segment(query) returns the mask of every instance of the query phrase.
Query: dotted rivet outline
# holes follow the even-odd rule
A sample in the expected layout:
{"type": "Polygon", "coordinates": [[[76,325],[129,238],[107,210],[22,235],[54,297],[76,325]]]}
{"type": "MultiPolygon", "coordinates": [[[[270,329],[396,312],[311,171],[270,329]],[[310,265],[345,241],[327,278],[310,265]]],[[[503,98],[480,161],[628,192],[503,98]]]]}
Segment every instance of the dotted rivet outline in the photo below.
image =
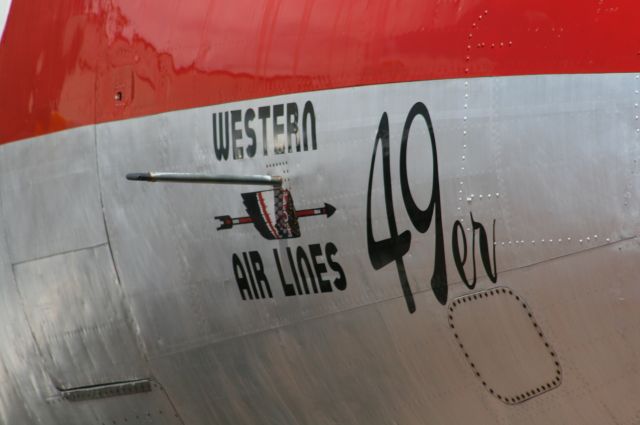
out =
{"type": "Polygon", "coordinates": [[[525,302],[509,288],[505,287],[496,287],[496,288],[465,295],[455,299],[448,305],[448,319],[450,327],[454,333],[456,341],[463,353],[466,360],[471,367],[475,376],[479,379],[484,387],[494,396],[501,401],[509,405],[513,405],[518,404],[558,387],[561,383],[562,379],[562,370],[557,355],[550,345],[525,302]],[[525,391],[520,394],[510,395],[499,394],[487,383],[467,352],[460,338],[455,329],[453,318],[453,314],[457,306],[469,302],[476,301],[495,296],[502,296],[500,295],[512,296],[526,312],[534,327],[549,353],[556,368],[556,372],[554,378],[549,382],[544,383],[538,387],[525,391]]]}
{"type": "Polygon", "coordinates": [[[269,162],[264,166],[268,169],[279,168],[277,171],[283,179],[283,185],[285,186],[289,184],[290,180],[290,174],[288,160],[281,161],[269,162]]]}

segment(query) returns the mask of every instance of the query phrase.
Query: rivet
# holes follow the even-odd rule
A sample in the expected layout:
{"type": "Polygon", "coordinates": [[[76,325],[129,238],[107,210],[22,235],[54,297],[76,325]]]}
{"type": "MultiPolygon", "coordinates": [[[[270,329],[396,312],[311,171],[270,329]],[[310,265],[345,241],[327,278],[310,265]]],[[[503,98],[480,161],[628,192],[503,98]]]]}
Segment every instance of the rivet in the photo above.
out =
{"type": "Polygon", "coordinates": [[[465,160],[466,158],[463,154],[461,158],[463,160],[465,160]]]}
{"type": "Polygon", "coordinates": [[[467,120],[467,116],[464,116],[463,119],[465,122],[467,120]]]}
{"type": "Polygon", "coordinates": [[[496,193],[496,196],[499,197],[500,195],[500,193],[496,193]]]}
{"type": "Polygon", "coordinates": [[[598,235],[594,235],[594,239],[598,239],[598,235]]]}
{"type": "Polygon", "coordinates": [[[562,243],[562,239],[558,239],[558,243],[562,243]]]}
{"type": "Polygon", "coordinates": [[[610,242],[610,239],[608,238],[607,237],[606,242],[610,242]]]}
{"type": "Polygon", "coordinates": [[[531,243],[534,244],[535,244],[535,240],[532,240],[531,243]]]}
{"type": "Polygon", "coordinates": [[[465,129],[463,132],[463,135],[466,135],[467,133],[467,132],[465,129]]]}
{"type": "Polygon", "coordinates": [[[586,240],[589,241],[592,239],[589,237],[587,237],[586,240]]]}
{"type": "Polygon", "coordinates": [[[470,197],[468,197],[466,198],[467,202],[472,202],[472,198],[470,197]]]}
{"type": "Polygon", "coordinates": [[[464,171],[465,169],[465,167],[461,167],[461,171],[464,171]]]}
{"type": "Polygon", "coordinates": [[[568,236],[567,241],[571,241],[571,237],[569,237],[568,236]]]}
{"type": "MultiPolygon", "coordinates": [[[[469,95],[467,92],[465,95],[465,98],[468,98],[469,96],[469,95]]],[[[469,58],[468,55],[467,58],[469,58]]]]}
{"type": "Polygon", "coordinates": [[[583,241],[582,238],[581,240],[580,238],[579,243],[581,243],[582,245],[583,241]]]}
{"type": "Polygon", "coordinates": [[[479,196],[479,199],[483,199],[483,195],[481,193],[479,196]]]}
{"type": "Polygon", "coordinates": [[[465,103],[464,106],[465,109],[468,108],[468,104],[465,103]]]}
{"type": "Polygon", "coordinates": [[[541,239],[541,242],[544,243],[545,241],[545,239],[541,239]]]}
{"type": "Polygon", "coordinates": [[[488,194],[487,197],[490,198],[491,198],[491,194],[488,194]]]}
{"type": "Polygon", "coordinates": [[[465,145],[464,143],[463,148],[466,149],[467,147],[466,143],[465,145]]]}

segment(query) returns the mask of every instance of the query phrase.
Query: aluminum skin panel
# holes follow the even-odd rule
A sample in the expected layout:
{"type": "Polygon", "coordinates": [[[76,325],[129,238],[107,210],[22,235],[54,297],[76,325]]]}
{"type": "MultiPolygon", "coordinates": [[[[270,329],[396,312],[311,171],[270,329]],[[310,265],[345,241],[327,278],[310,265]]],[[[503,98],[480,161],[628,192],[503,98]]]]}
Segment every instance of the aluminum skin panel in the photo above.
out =
{"type": "Polygon", "coordinates": [[[83,385],[125,376],[147,375],[133,331],[135,327],[126,313],[107,242],[97,174],[94,129],[86,127],[72,130],[61,135],[45,136],[5,146],[0,154],[1,173],[0,186],[1,221],[0,258],[3,348],[0,352],[3,370],[1,423],[40,424],[89,424],[96,415],[95,407],[83,405],[70,410],[61,402],[59,388],[69,385],[83,385]],[[48,306],[39,310],[33,305],[48,306]]]}
{"type": "MultiPolygon", "coordinates": [[[[446,252],[451,252],[451,232],[455,221],[460,219],[470,244],[470,213],[490,231],[494,219],[497,264],[500,270],[514,269],[633,236],[635,192],[626,206],[633,161],[627,153],[636,137],[633,115],[633,74],[597,76],[548,76],[444,81],[390,85],[303,94],[180,112],[100,126],[98,130],[99,157],[108,227],[118,270],[136,313],[158,309],[186,315],[203,314],[204,318],[189,317],[196,325],[186,330],[158,323],[153,315],[138,314],[144,337],[151,355],[166,353],[185,345],[210,342],[403,295],[399,285],[377,283],[398,281],[396,269],[388,266],[377,272],[367,266],[366,223],[367,186],[377,125],[386,110],[390,123],[392,164],[397,174],[400,139],[407,112],[414,103],[424,101],[429,107],[437,143],[446,252]],[[220,232],[214,217],[221,214],[241,215],[245,212],[240,193],[253,190],[249,187],[134,183],[123,179],[127,171],[146,170],[210,172],[214,174],[282,174],[299,210],[328,202],[338,209],[332,218],[301,221],[302,238],[271,245],[262,240],[251,225],[220,232]],[[361,283],[327,295],[327,303],[312,297],[295,297],[254,303],[250,310],[238,295],[230,255],[256,249],[265,257],[277,249],[313,243],[335,242],[347,276],[356,276],[361,283]],[[213,152],[211,113],[293,102],[302,105],[311,99],[316,112],[318,150],[217,162],[213,152]],[[527,86],[547,88],[529,92],[526,113],[514,114],[527,86]],[[610,114],[597,112],[607,107],[618,112],[610,114]],[[535,178],[528,164],[539,167],[535,178]],[[620,148],[611,148],[611,140],[619,141],[620,148]],[[598,169],[584,165],[597,162],[598,169]],[[152,294],[139,288],[153,288],[152,294]],[[585,182],[577,190],[575,182],[585,182]],[[595,95],[599,103],[588,100],[595,95]]],[[[415,121],[407,154],[407,172],[417,204],[426,206],[432,185],[430,151],[422,144],[426,133],[424,122],[415,121]]],[[[425,255],[408,255],[405,266],[414,291],[430,290],[428,276],[432,275],[434,238],[432,231],[414,237],[411,250],[425,255]]],[[[380,240],[387,231],[379,155],[372,190],[374,237],[380,240]]],[[[406,213],[397,212],[397,228],[413,228],[406,213]]],[[[275,262],[264,260],[267,276],[278,276],[275,262]]],[[[452,257],[448,257],[448,268],[454,282],[458,280],[452,257]]],[[[394,186],[397,209],[403,205],[399,187],[394,186]]],[[[478,262],[478,274],[485,273],[478,262]]],[[[396,173],[393,185],[400,183],[396,173]]]]}
{"type": "MultiPolygon", "coordinates": [[[[98,157],[107,226],[117,269],[149,357],[151,372],[165,387],[187,423],[441,423],[586,423],[606,423],[612,419],[607,406],[617,406],[613,417],[624,422],[638,413],[631,403],[634,392],[621,393],[622,386],[635,386],[636,338],[628,334],[634,316],[637,219],[637,74],[566,75],[451,80],[385,85],[282,96],[171,113],[97,126],[98,157]],[[494,219],[497,284],[511,287],[524,297],[560,358],[563,369],[563,385],[518,406],[507,406],[490,395],[473,375],[448,328],[446,311],[432,290],[435,236],[433,227],[420,234],[406,210],[401,181],[401,138],[409,109],[420,101],[428,108],[436,141],[445,261],[448,277],[448,300],[472,292],[472,218],[487,229],[489,260],[494,259],[492,225],[494,219]],[[299,211],[331,203],[337,210],[331,217],[300,218],[300,239],[265,240],[251,223],[220,231],[218,215],[247,216],[241,194],[259,190],[252,187],[129,182],[124,174],[145,171],[282,175],[299,211]],[[307,100],[314,105],[318,149],[274,153],[281,141],[267,120],[267,155],[262,155],[261,120],[253,120],[258,150],[253,158],[247,149],[252,146],[245,128],[236,146],[243,149],[242,159],[217,160],[213,140],[212,117],[268,107],[272,115],[277,105],[286,106],[295,102],[301,119],[307,100]],[[367,246],[367,189],[372,163],[371,220],[375,241],[389,237],[381,148],[373,161],[376,134],[385,111],[389,122],[391,195],[398,232],[411,231],[411,246],[402,261],[417,309],[411,314],[396,269],[392,263],[374,270],[367,246]],[[293,283],[293,270],[288,264],[287,253],[320,245],[319,261],[329,264],[328,243],[338,247],[332,258],[341,266],[349,284],[342,290],[285,296],[282,280],[293,283]],[[243,300],[233,257],[258,252],[274,297],[243,300]],[[456,220],[459,245],[465,232],[469,253],[463,268],[468,281],[465,285],[455,264],[453,241],[456,220]],[[593,387],[593,397],[604,397],[609,404],[580,402],[585,382],[593,387]],[[276,256],[283,264],[281,278],[276,256]]],[[[406,175],[412,196],[420,209],[428,206],[432,192],[434,167],[426,122],[418,118],[408,132],[406,175]]],[[[479,232],[475,229],[477,290],[493,287],[481,258],[479,232]]],[[[339,274],[327,266],[327,276],[334,280],[339,274]]]]}
{"type": "MultiPolygon", "coordinates": [[[[35,388],[34,381],[42,381],[44,376],[36,346],[33,340],[23,311],[20,304],[20,300],[15,283],[12,267],[9,257],[9,250],[6,242],[5,225],[0,227],[0,338],[3,342],[0,349],[0,423],[6,424],[13,423],[28,423],[34,420],[31,412],[36,404],[41,409],[46,406],[43,400],[37,401],[39,394],[39,388],[35,388]]],[[[0,218],[2,213],[0,208],[0,218]]]]}
{"type": "MultiPolygon", "coordinates": [[[[638,411],[638,351],[636,299],[639,295],[635,279],[625,278],[635,273],[640,247],[635,239],[517,270],[504,272],[500,279],[526,299],[558,354],[563,370],[563,382],[558,388],[520,404],[507,405],[499,401],[485,389],[469,367],[449,329],[445,313],[429,293],[417,294],[420,309],[408,316],[404,300],[399,298],[262,332],[257,332],[153,361],[165,384],[171,388],[177,405],[190,407],[183,410],[185,422],[191,424],[246,422],[260,424],[296,423],[455,424],[610,424],[632,422],[638,411]]],[[[456,284],[451,295],[470,293],[456,284]]],[[[490,283],[483,281],[478,286],[491,287],[490,283]]]]}
{"type": "MultiPolygon", "coordinates": [[[[53,424],[57,423],[74,424],[87,423],[92,416],[91,411],[84,408],[69,411],[55,401],[58,392],[45,366],[38,346],[35,341],[23,307],[23,301],[17,287],[7,245],[6,225],[1,225],[0,230],[0,321],[0,337],[3,342],[0,346],[0,359],[2,366],[0,389],[0,424],[53,424]]],[[[4,224],[6,220],[0,220],[4,224]]]]}
{"type": "MultiPolygon", "coordinates": [[[[0,420],[22,423],[75,425],[110,420],[134,420],[137,411],[164,412],[170,404],[184,424],[451,423],[587,424],[630,423],[638,416],[640,340],[637,336],[638,180],[638,73],[465,79],[371,86],[282,96],[169,113],[56,133],[2,148],[0,273],[3,281],[0,335],[9,343],[0,346],[0,420]],[[511,288],[523,299],[558,356],[563,378],[558,387],[519,403],[505,404],[489,393],[473,373],[448,324],[446,302],[498,286],[511,288]],[[295,207],[299,232],[261,231],[257,220],[267,221],[271,204],[251,213],[250,200],[280,199],[255,187],[130,182],[125,174],[146,171],[281,175],[295,207]],[[152,379],[165,389],[166,397],[112,398],[107,402],[65,400],[59,389],[66,386],[105,385],[121,379],[152,379]],[[383,265],[366,234],[370,223],[373,242],[409,232],[412,240],[402,255],[383,265]],[[406,206],[409,195],[421,211],[432,202],[434,186],[438,188],[443,258],[437,260],[435,221],[428,225],[406,206]],[[213,119],[236,147],[222,154],[220,132],[215,145],[213,119]],[[407,129],[405,151],[402,136],[410,111],[427,111],[431,128],[420,114],[407,129]],[[448,291],[430,281],[435,270],[445,265],[448,291]],[[230,228],[219,228],[224,215],[240,219],[230,228]],[[255,132],[255,152],[246,126],[255,132]],[[383,153],[387,134],[390,151],[383,153]],[[17,165],[29,164],[30,174],[17,165]],[[403,275],[411,293],[403,290],[403,275]]],[[[499,319],[478,307],[476,320],[499,319]]],[[[484,331],[469,327],[480,342],[484,331]]],[[[511,331],[509,319],[499,325],[511,331]]]]}
{"type": "Polygon", "coordinates": [[[0,193],[2,197],[6,231],[12,264],[74,250],[105,244],[107,240],[104,226],[97,173],[94,128],[84,127],[65,133],[64,137],[45,138],[41,137],[18,143],[7,145],[0,156],[0,193]]]}
{"type": "Polygon", "coordinates": [[[15,268],[16,281],[25,307],[26,315],[44,360],[44,365],[58,389],[64,389],[97,385],[102,383],[128,381],[148,376],[134,333],[134,325],[125,310],[119,283],[112,264],[109,249],[105,244],[96,248],[91,248],[19,264],[15,268]]]}

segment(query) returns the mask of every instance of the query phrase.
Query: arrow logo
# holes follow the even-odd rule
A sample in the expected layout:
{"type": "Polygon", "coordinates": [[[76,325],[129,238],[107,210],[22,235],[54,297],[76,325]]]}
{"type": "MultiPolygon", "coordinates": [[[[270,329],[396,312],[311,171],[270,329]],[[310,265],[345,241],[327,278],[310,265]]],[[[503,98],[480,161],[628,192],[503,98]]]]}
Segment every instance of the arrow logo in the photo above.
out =
{"type": "MultiPolygon", "coordinates": [[[[254,219],[250,216],[238,217],[233,218],[227,214],[222,216],[216,216],[215,219],[220,220],[220,224],[217,230],[231,229],[233,226],[245,224],[254,223],[254,219]]],[[[336,208],[330,204],[325,203],[323,207],[300,210],[295,211],[296,217],[300,218],[303,217],[309,217],[313,216],[326,215],[327,218],[332,216],[336,210],[336,208]]]]}
{"type": "Polygon", "coordinates": [[[279,188],[274,190],[246,193],[241,194],[248,216],[238,217],[232,217],[228,215],[223,215],[214,217],[221,222],[217,230],[231,229],[235,226],[252,223],[261,235],[265,238],[271,240],[296,238],[301,236],[298,218],[324,215],[329,218],[335,213],[336,208],[326,202],[323,207],[300,210],[296,210],[289,190],[279,188]]]}

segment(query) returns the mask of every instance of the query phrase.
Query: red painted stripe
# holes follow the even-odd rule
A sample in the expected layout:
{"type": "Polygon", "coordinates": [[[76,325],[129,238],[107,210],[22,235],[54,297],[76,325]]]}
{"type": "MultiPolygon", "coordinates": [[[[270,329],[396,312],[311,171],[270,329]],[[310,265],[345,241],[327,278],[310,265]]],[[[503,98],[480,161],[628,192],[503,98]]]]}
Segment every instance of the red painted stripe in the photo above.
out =
{"type": "Polygon", "coordinates": [[[296,211],[296,216],[299,217],[305,217],[317,215],[322,214],[322,210],[314,209],[308,209],[304,210],[296,211]]]}
{"type": "Polygon", "coordinates": [[[183,3],[170,0],[51,1],[47,0],[14,0],[0,51],[0,143],[91,123],[109,121],[179,109],[287,93],[370,84],[461,77],[557,73],[632,72],[640,69],[640,3],[636,0],[522,0],[516,1],[494,0],[320,0],[191,0],[183,3]]]}
{"type": "Polygon", "coordinates": [[[265,218],[265,220],[271,232],[274,236],[274,237],[278,235],[278,233],[273,226],[271,222],[271,219],[264,201],[263,195],[261,192],[257,194],[261,209],[262,214],[265,218]]]}

